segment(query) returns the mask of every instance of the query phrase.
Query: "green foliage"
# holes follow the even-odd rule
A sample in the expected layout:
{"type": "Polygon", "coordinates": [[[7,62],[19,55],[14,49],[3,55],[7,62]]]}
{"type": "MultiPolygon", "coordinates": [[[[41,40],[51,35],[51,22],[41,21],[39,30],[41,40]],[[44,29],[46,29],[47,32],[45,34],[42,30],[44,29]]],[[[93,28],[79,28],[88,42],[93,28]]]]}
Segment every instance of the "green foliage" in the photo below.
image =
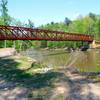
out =
{"type": "Polygon", "coordinates": [[[95,22],[96,18],[96,15],[95,14],[90,12],[89,15],[89,17],[93,19],[95,22]]]}
{"type": "Polygon", "coordinates": [[[42,42],[41,40],[41,47],[43,48],[47,47],[47,41],[43,40],[42,42]]]}
{"type": "Polygon", "coordinates": [[[0,7],[1,13],[1,15],[3,22],[2,24],[5,25],[9,25],[10,21],[10,16],[8,14],[8,10],[7,6],[8,2],[7,0],[1,0],[1,5],[0,3],[1,9],[0,7]]]}
{"type": "Polygon", "coordinates": [[[70,19],[66,17],[64,22],[65,22],[66,25],[68,25],[72,22],[71,21],[70,19]]]}
{"type": "Polygon", "coordinates": [[[30,20],[28,20],[28,27],[30,28],[34,28],[34,23],[30,20]]]}
{"type": "Polygon", "coordinates": [[[97,39],[99,40],[100,38],[100,19],[99,17],[96,21],[96,34],[95,34],[97,39]]]}

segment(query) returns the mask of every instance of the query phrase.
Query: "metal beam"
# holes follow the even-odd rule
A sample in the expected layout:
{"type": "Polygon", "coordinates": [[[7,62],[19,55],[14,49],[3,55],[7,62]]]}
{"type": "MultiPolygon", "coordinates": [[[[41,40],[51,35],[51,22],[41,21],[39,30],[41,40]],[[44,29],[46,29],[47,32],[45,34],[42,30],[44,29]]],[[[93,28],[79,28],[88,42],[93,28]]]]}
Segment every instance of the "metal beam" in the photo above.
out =
{"type": "Polygon", "coordinates": [[[59,31],[55,31],[42,29],[35,29],[22,27],[10,26],[6,26],[0,25],[0,40],[42,40],[57,41],[82,41],[91,42],[95,39],[92,38],[94,37],[90,35],[86,35],[81,33],[82,34],[78,33],[72,33],[59,31]]]}

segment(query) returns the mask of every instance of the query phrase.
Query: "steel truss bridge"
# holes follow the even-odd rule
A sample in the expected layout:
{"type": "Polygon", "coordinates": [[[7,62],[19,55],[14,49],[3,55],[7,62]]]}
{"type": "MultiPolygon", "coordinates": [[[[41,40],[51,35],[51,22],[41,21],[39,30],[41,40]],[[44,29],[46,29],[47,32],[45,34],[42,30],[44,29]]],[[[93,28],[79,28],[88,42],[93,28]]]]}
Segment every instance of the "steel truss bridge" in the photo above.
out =
{"type": "Polygon", "coordinates": [[[55,31],[42,29],[38,29],[34,28],[35,29],[31,28],[20,27],[12,26],[6,26],[0,25],[0,40],[41,40],[56,41],[79,41],[88,42],[92,42],[94,40],[93,36],[89,35],[82,34],[76,33],[72,33],[59,31],[55,31]]]}

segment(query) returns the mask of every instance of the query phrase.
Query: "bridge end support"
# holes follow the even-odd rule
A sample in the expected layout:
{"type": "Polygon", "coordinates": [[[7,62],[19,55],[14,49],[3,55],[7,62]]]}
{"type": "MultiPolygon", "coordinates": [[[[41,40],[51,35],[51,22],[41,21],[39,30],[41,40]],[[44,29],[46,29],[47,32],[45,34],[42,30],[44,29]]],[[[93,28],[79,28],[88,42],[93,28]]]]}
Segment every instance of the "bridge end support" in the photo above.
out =
{"type": "Polygon", "coordinates": [[[95,40],[93,40],[93,41],[90,45],[90,47],[91,49],[100,48],[100,43],[95,40]]]}
{"type": "Polygon", "coordinates": [[[95,48],[95,41],[94,39],[92,43],[91,41],[90,48],[93,49],[95,48]]]}

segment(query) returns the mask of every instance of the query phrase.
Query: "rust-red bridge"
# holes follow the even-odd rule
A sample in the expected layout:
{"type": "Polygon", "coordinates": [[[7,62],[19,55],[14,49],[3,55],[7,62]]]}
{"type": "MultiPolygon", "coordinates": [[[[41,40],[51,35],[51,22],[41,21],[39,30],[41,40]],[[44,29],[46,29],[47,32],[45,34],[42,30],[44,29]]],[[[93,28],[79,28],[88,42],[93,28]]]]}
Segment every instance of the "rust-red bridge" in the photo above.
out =
{"type": "Polygon", "coordinates": [[[42,29],[35,29],[22,27],[10,26],[6,26],[0,25],[0,40],[43,40],[58,41],[77,41],[92,42],[93,40],[93,36],[89,35],[75,33],[71,33],[58,31],[54,31],[42,29]]]}

